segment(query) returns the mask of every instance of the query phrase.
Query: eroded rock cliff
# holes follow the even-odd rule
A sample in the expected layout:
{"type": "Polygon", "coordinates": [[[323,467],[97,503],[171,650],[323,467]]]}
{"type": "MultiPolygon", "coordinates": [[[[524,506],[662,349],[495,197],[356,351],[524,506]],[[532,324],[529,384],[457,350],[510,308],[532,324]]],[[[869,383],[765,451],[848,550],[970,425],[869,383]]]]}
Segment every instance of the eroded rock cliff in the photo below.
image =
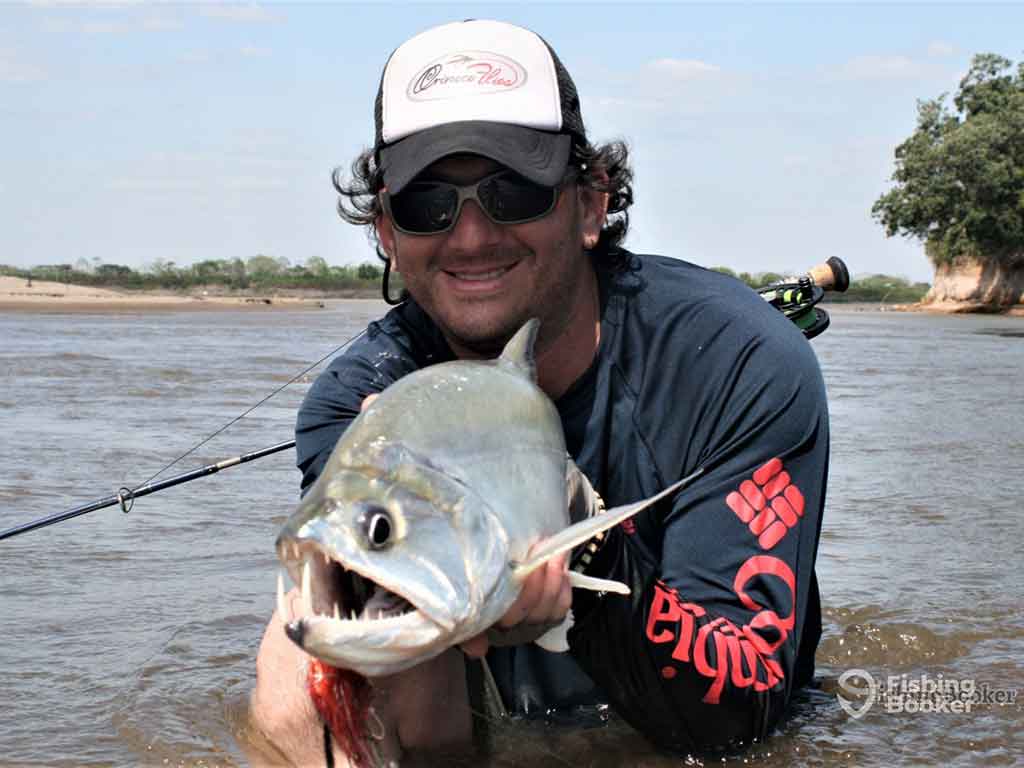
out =
{"type": "Polygon", "coordinates": [[[921,302],[925,309],[952,312],[1003,312],[1009,310],[1020,310],[1024,304],[1024,257],[1014,267],[991,261],[980,261],[972,259],[960,259],[956,263],[937,265],[932,287],[921,302]]]}

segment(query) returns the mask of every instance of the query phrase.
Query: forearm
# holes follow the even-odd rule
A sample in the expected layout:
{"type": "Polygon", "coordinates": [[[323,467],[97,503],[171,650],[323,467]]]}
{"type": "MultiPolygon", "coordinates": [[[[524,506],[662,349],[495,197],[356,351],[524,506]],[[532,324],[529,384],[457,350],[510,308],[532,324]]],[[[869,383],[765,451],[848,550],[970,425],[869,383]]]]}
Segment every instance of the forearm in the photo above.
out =
{"type": "MultiPolygon", "coordinates": [[[[408,752],[430,751],[471,743],[472,726],[466,689],[464,660],[458,651],[451,650],[433,660],[400,674],[373,681],[372,728],[375,738],[375,750],[385,758],[396,760],[408,752]]],[[[254,765],[326,765],[324,723],[314,708],[308,689],[307,674],[309,657],[285,636],[282,622],[275,611],[265,631],[257,657],[257,680],[250,702],[247,753],[254,765]]],[[[337,767],[349,766],[347,757],[332,737],[330,745],[337,767]]],[[[294,612],[300,605],[297,590],[292,590],[287,598],[294,612]]]]}
{"type": "MultiPolygon", "coordinates": [[[[571,649],[584,668],[607,693],[616,712],[658,745],[673,750],[716,750],[737,746],[765,736],[783,714],[790,689],[791,671],[795,657],[792,610],[782,616],[770,610],[755,611],[748,622],[732,621],[711,606],[693,602],[663,582],[655,565],[631,552],[620,531],[616,531],[603,551],[599,570],[631,585],[631,597],[577,595],[574,602],[578,618],[570,637],[571,649]]],[[[753,560],[752,569],[770,564],[753,560]]]]}

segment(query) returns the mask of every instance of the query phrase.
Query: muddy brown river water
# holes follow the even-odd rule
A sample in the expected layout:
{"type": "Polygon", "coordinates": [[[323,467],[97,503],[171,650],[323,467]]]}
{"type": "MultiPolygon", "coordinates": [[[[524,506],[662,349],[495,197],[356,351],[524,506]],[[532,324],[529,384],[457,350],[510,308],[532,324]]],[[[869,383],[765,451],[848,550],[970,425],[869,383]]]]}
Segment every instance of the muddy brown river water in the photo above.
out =
{"type": "MultiPolygon", "coordinates": [[[[838,310],[830,330],[814,342],[829,388],[833,438],[828,500],[818,560],[826,631],[818,655],[818,686],[800,695],[789,721],[766,742],[716,764],[775,766],[1024,765],[1024,702],[1014,695],[1024,686],[1024,318],[954,317],[838,310]],[[969,707],[935,707],[955,694],[924,695],[913,689],[950,691],[955,683],[969,707]],[[876,689],[866,710],[869,675],[876,689]]],[[[291,451],[139,500],[130,515],[111,508],[0,543],[0,766],[245,765],[246,706],[260,634],[273,606],[276,530],[296,500],[298,480],[291,451]]],[[[385,307],[375,301],[331,302],[325,310],[175,314],[63,315],[0,314],[0,528],[52,513],[137,484],[354,333],[385,307]]],[[[657,755],[615,718],[599,728],[512,723],[499,728],[494,766],[692,766],[703,761],[657,755]]],[[[291,438],[295,410],[312,377],[308,375],[178,465],[172,473],[291,438]]]]}

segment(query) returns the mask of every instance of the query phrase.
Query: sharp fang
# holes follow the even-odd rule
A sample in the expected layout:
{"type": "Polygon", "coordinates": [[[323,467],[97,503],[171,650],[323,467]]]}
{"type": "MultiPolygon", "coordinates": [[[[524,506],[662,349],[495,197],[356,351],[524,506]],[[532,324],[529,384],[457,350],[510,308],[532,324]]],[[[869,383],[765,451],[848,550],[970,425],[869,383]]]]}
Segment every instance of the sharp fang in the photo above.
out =
{"type": "Polygon", "coordinates": [[[351,609],[350,614],[350,619],[354,621],[357,620],[357,616],[355,611],[351,609]]]}
{"type": "Polygon", "coordinates": [[[302,577],[301,595],[303,611],[305,615],[311,615],[314,613],[313,608],[313,604],[311,592],[311,572],[310,561],[307,559],[304,563],[302,577]]]}
{"type": "Polygon", "coordinates": [[[279,618],[285,623],[290,622],[290,617],[285,595],[284,585],[282,572],[279,569],[277,579],[277,610],[279,618]]]}
{"type": "Polygon", "coordinates": [[[333,618],[340,621],[341,620],[339,607],[336,601],[333,606],[333,618]]]}

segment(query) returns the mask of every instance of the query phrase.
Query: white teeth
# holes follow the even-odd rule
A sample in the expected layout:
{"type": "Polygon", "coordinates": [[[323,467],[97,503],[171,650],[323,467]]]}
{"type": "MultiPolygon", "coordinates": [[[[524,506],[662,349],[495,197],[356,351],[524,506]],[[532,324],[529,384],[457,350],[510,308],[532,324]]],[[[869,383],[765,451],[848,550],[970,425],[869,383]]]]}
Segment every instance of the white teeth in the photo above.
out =
{"type": "Polygon", "coordinates": [[[279,618],[285,623],[289,623],[291,619],[287,604],[285,597],[284,585],[282,572],[279,569],[277,580],[277,610],[279,618]]]}
{"type": "Polygon", "coordinates": [[[510,268],[506,267],[507,268],[501,268],[485,273],[468,274],[464,273],[452,273],[457,279],[469,281],[481,281],[498,278],[507,272],[510,268]]]}
{"type": "Polygon", "coordinates": [[[350,614],[350,619],[354,621],[357,620],[357,616],[355,611],[351,609],[350,614]]]}
{"type": "Polygon", "coordinates": [[[308,559],[304,562],[302,575],[301,594],[302,606],[304,615],[310,615],[314,614],[311,590],[311,571],[310,562],[308,559]]]}
{"type": "Polygon", "coordinates": [[[341,617],[340,616],[340,612],[338,604],[335,602],[333,606],[333,618],[340,621],[341,617]]]}

